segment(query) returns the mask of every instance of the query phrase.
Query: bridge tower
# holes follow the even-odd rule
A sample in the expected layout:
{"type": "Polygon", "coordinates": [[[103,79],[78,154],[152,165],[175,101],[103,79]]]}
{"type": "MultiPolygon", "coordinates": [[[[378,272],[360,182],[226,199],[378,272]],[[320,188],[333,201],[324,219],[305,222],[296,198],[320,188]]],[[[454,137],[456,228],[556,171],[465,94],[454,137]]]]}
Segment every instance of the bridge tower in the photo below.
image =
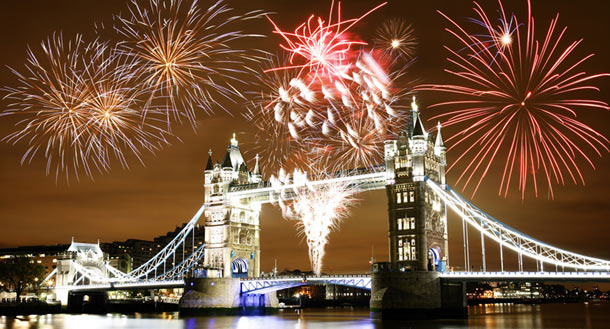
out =
{"type": "Polygon", "coordinates": [[[371,293],[370,308],[373,315],[385,318],[448,317],[466,317],[465,284],[460,282],[455,283],[442,281],[440,274],[448,265],[448,241],[446,205],[426,183],[427,178],[445,189],[446,151],[441,134],[441,128],[439,122],[435,138],[425,130],[414,98],[412,104],[412,117],[406,128],[400,133],[397,140],[385,141],[385,157],[387,178],[386,189],[388,204],[390,262],[373,264],[371,276],[371,293]]]}
{"type": "Polygon", "coordinates": [[[227,195],[231,186],[257,183],[261,181],[261,175],[257,156],[254,171],[249,171],[239,149],[238,142],[233,135],[222,162],[214,164],[211,151],[205,168],[204,189],[204,201],[206,205],[205,216],[205,234],[204,267],[207,272],[207,277],[215,278],[247,277],[260,276],[260,229],[259,224],[260,204],[250,202],[246,200],[238,201],[230,200],[227,195]]]}
{"type": "Polygon", "coordinates": [[[426,271],[443,270],[447,265],[448,258],[447,221],[446,206],[424,182],[425,176],[445,188],[446,150],[442,140],[440,123],[439,123],[435,139],[425,130],[414,97],[411,105],[412,118],[396,140],[390,140],[385,142],[385,159],[388,178],[386,189],[388,202],[389,222],[389,253],[391,266],[400,271],[426,271]]]}

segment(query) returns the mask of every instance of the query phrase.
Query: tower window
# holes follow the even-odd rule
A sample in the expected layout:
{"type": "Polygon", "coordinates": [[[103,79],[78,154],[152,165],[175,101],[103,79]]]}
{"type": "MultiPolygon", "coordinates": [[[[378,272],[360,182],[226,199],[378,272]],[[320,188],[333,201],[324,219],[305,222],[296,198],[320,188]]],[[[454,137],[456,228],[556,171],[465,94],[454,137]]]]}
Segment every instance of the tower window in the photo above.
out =
{"type": "Polygon", "coordinates": [[[401,192],[397,192],[396,195],[396,201],[397,203],[401,203],[403,202],[402,200],[402,196],[401,192]]]}
{"type": "Polygon", "coordinates": [[[411,235],[406,236],[399,236],[397,242],[397,257],[399,261],[417,260],[416,251],[416,245],[415,236],[411,235]]]}
{"type": "Polygon", "coordinates": [[[404,230],[409,229],[409,223],[407,218],[398,218],[397,221],[397,229],[400,230],[404,230]]]}

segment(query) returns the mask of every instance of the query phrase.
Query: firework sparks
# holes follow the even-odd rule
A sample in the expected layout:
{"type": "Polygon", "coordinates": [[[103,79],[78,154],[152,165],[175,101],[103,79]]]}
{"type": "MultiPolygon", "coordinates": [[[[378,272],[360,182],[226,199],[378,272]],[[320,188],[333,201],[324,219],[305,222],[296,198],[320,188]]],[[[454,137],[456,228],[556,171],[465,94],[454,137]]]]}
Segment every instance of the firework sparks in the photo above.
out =
{"type": "Polygon", "coordinates": [[[206,114],[214,113],[214,107],[221,106],[218,98],[233,101],[237,98],[244,99],[244,95],[239,90],[238,86],[243,86],[247,63],[256,62],[256,57],[239,48],[235,43],[246,38],[259,36],[231,29],[236,23],[260,17],[264,14],[258,10],[241,15],[236,14],[221,0],[202,11],[197,0],[183,1],[175,1],[149,0],[147,5],[139,5],[138,1],[132,0],[129,4],[129,15],[125,17],[118,17],[117,31],[127,39],[119,45],[123,53],[135,59],[136,74],[143,84],[142,89],[149,89],[168,97],[175,108],[173,112],[175,118],[179,119],[185,116],[193,125],[196,119],[195,108],[201,108],[206,114]]]}
{"type": "Polygon", "coordinates": [[[292,175],[287,175],[281,170],[279,178],[272,177],[271,181],[273,185],[280,193],[279,205],[285,218],[297,220],[301,231],[305,235],[309,251],[309,256],[312,269],[317,275],[321,274],[326,245],[328,241],[330,232],[337,228],[340,222],[349,215],[348,209],[354,202],[355,189],[344,182],[337,182],[318,184],[322,180],[332,178],[324,174],[314,174],[316,181],[310,181],[307,173],[296,170],[292,175]],[[293,200],[287,204],[285,200],[293,200]]]}
{"type": "MultiPolygon", "coordinates": [[[[299,139],[304,130],[310,128],[306,123],[308,113],[310,103],[305,99],[311,96],[307,89],[292,88],[291,85],[297,85],[302,84],[294,71],[283,70],[270,72],[261,75],[259,80],[262,84],[263,89],[260,95],[253,100],[243,116],[251,122],[255,129],[255,133],[247,151],[262,155],[261,160],[263,170],[269,174],[277,172],[282,167],[293,167],[295,159],[299,159],[302,153],[304,144],[299,139]],[[265,106],[272,102],[274,106],[265,106]]],[[[275,67],[286,62],[270,56],[262,69],[275,67]]]]}
{"type": "Polygon", "coordinates": [[[398,55],[403,56],[407,59],[413,58],[418,43],[412,25],[407,23],[404,19],[394,18],[386,21],[377,29],[375,41],[375,47],[380,49],[392,55],[398,55]]]}
{"type": "Polygon", "coordinates": [[[272,70],[299,69],[299,77],[305,72],[309,74],[307,88],[317,81],[323,84],[345,83],[343,81],[350,67],[353,47],[359,45],[366,45],[366,43],[355,39],[348,34],[349,30],[363,18],[386,4],[382,3],[358,18],[342,20],[340,2],[337,8],[337,17],[334,23],[332,18],[334,5],[334,1],[327,21],[320,17],[316,19],[314,15],[310,16],[307,21],[298,26],[293,33],[283,31],[269,18],[274,27],[274,33],[279,34],[286,43],[279,46],[290,54],[290,65],[271,69],[272,70]],[[302,65],[297,63],[297,58],[305,61],[302,65]]]}
{"type": "MultiPolygon", "coordinates": [[[[470,21],[484,28],[482,34],[474,34],[475,40],[479,43],[471,45],[473,46],[482,48],[486,51],[492,51],[495,49],[495,55],[491,62],[497,60],[499,54],[505,51],[513,43],[513,37],[519,26],[514,15],[507,16],[501,2],[499,2],[501,15],[498,19],[499,24],[493,24],[485,13],[483,9],[479,4],[475,2],[474,10],[478,15],[480,19],[470,19],[470,21]]],[[[447,16],[441,13],[445,18],[449,19],[447,16]]]]}
{"type": "Polygon", "coordinates": [[[137,93],[129,87],[130,81],[118,64],[119,60],[106,45],[96,42],[87,45],[80,36],[66,42],[61,34],[55,34],[42,43],[42,53],[38,54],[29,48],[25,69],[26,75],[12,69],[20,84],[17,88],[7,88],[8,93],[6,98],[12,101],[4,115],[24,117],[16,125],[20,128],[3,139],[10,143],[28,142],[28,147],[22,158],[22,163],[29,162],[41,153],[46,160],[47,175],[54,171],[56,178],[63,172],[68,180],[72,174],[78,179],[79,171],[92,178],[94,171],[103,172],[110,170],[110,153],[126,167],[125,151],[139,157],[140,148],[155,149],[151,141],[153,137],[160,142],[164,142],[162,131],[154,128],[152,124],[143,122],[136,103],[137,93]]]}
{"type": "Polygon", "coordinates": [[[317,161],[328,164],[333,171],[348,168],[358,168],[375,166],[383,161],[383,144],[386,139],[395,137],[404,125],[407,119],[405,107],[400,101],[408,94],[408,89],[395,87],[395,81],[402,75],[403,71],[396,71],[389,75],[385,71],[369,53],[362,53],[355,63],[356,69],[351,71],[352,78],[346,86],[351,91],[347,91],[342,88],[328,89],[320,110],[305,118],[309,125],[313,128],[306,131],[303,140],[312,151],[311,156],[317,161]]]}
{"type": "Polygon", "coordinates": [[[260,79],[266,83],[266,90],[250,109],[247,118],[252,121],[257,129],[256,141],[264,140],[268,141],[258,146],[256,152],[264,154],[269,160],[274,172],[280,167],[291,167],[295,164],[294,158],[302,159],[307,152],[308,162],[327,163],[334,170],[349,168],[371,167],[382,162],[383,145],[385,138],[394,137],[406,121],[408,115],[400,101],[407,93],[407,88],[398,88],[393,85],[405,71],[396,71],[388,75],[383,67],[368,53],[361,53],[349,72],[350,78],[344,86],[337,84],[312,90],[292,71],[271,71],[260,79]],[[273,106],[262,106],[273,101],[273,106]],[[294,163],[288,165],[288,160],[294,163]]]}
{"type": "Polygon", "coordinates": [[[486,35],[499,35],[492,41],[497,44],[491,47],[488,42],[472,34],[445,15],[456,30],[446,29],[456,38],[463,49],[459,51],[446,47],[452,56],[447,60],[458,68],[446,71],[462,81],[463,85],[423,85],[417,89],[424,90],[442,91],[458,96],[458,100],[440,103],[433,106],[451,109],[433,118],[446,118],[445,126],[466,125],[465,129],[450,138],[454,142],[450,150],[460,146],[466,148],[450,168],[471,158],[476,159],[467,163],[457,182],[465,188],[475,179],[473,196],[494,163],[502,163],[503,173],[498,194],[507,196],[511,182],[518,176],[518,187],[524,199],[528,184],[533,184],[534,194],[539,195],[539,171],[553,198],[553,185],[564,184],[567,179],[577,184],[585,181],[578,163],[582,160],[595,168],[588,151],[601,155],[602,150],[608,151],[608,140],[592,128],[577,120],[577,109],[609,109],[608,103],[588,98],[579,98],[591,91],[598,91],[591,81],[610,74],[589,74],[577,71],[582,64],[592,56],[576,57],[574,50],[583,40],[573,41],[566,47],[560,46],[566,28],[557,29],[558,15],[551,21],[542,41],[537,40],[529,1],[527,18],[524,25],[520,25],[514,14],[508,20],[500,1],[501,21],[514,23],[517,28],[508,43],[503,38],[481,7],[475,1],[475,10],[488,30],[486,35]],[[509,149],[507,153],[499,150],[509,149]]]}

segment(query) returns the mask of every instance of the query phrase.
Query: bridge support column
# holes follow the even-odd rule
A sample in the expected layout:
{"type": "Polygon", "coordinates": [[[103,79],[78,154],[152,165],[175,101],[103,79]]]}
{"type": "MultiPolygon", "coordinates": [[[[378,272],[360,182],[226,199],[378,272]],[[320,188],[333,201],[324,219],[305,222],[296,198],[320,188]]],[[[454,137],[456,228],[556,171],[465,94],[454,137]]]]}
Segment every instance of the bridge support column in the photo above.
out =
{"type": "Polygon", "coordinates": [[[372,317],[409,319],[414,318],[433,318],[444,317],[462,318],[467,316],[466,305],[465,284],[461,282],[452,282],[441,280],[439,272],[425,272],[421,271],[407,272],[386,272],[371,273],[371,291],[370,308],[372,317]]]}
{"type": "Polygon", "coordinates": [[[55,299],[60,302],[62,306],[67,306],[68,304],[68,298],[70,290],[65,288],[55,288],[55,299]]]}
{"type": "Polygon", "coordinates": [[[275,310],[278,306],[278,301],[275,292],[260,294],[241,295],[241,280],[237,278],[191,278],[185,280],[184,294],[180,301],[180,311],[184,314],[226,314],[261,313],[275,310]]]}

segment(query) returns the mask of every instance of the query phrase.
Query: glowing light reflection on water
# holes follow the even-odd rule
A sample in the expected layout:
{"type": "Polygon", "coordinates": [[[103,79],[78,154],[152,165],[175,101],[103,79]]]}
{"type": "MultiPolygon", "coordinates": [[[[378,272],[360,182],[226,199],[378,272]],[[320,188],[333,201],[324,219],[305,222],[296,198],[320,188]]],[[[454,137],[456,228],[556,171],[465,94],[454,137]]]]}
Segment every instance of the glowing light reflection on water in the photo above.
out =
{"type": "Polygon", "coordinates": [[[571,304],[521,305],[505,304],[482,305],[469,307],[469,319],[447,319],[416,321],[406,319],[391,321],[383,321],[371,318],[367,308],[294,309],[282,310],[276,315],[252,316],[181,317],[176,313],[146,314],[132,314],[128,315],[114,314],[100,315],[66,314],[21,316],[16,317],[0,316],[0,327],[10,329],[34,328],[49,329],[96,329],[100,328],[139,329],[162,329],[235,328],[239,329],[262,328],[266,329],[281,328],[307,329],[328,328],[357,328],[361,329],[386,328],[419,328],[442,329],[478,328],[604,328],[610,323],[610,303],[585,303],[571,304]]]}

